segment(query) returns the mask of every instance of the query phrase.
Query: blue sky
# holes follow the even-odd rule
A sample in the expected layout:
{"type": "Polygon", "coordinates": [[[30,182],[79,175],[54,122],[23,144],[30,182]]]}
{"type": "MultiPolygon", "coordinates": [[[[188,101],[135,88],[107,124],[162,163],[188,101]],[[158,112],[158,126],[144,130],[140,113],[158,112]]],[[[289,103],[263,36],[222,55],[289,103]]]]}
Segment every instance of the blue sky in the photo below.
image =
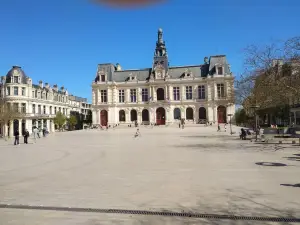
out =
{"type": "Polygon", "coordinates": [[[242,71],[243,61],[243,48],[251,44],[263,44],[299,35],[300,7],[300,0],[205,0],[171,0],[163,4],[143,8],[129,9],[117,9],[91,3],[87,0],[0,0],[0,75],[5,75],[12,65],[20,65],[36,84],[40,80],[53,84],[63,85],[73,94],[91,99],[91,83],[95,76],[98,63],[120,63],[124,69],[141,68],[151,67],[158,27],[163,28],[169,57],[170,65],[182,65],[201,64],[205,56],[220,54],[226,54],[233,71],[237,75],[242,71]]]}

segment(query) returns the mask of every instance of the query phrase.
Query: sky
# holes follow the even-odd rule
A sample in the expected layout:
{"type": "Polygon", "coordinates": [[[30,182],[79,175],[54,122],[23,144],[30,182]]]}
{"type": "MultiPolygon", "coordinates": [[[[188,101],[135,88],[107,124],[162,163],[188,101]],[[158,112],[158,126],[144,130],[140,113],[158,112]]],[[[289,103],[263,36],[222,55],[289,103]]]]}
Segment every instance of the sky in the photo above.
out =
{"type": "Polygon", "coordinates": [[[164,3],[141,8],[112,8],[108,6],[92,3],[88,0],[0,0],[0,76],[5,75],[13,65],[20,65],[27,75],[31,77],[34,83],[38,83],[39,80],[67,88],[70,94],[91,99],[91,84],[95,77],[98,63],[120,63],[123,69],[151,68],[158,28],[162,28],[171,66],[202,64],[205,56],[225,54],[231,66],[232,72],[238,77],[243,70],[244,48],[253,44],[263,45],[271,42],[284,40],[299,35],[300,7],[300,0],[189,0],[169,0],[164,3]]]}

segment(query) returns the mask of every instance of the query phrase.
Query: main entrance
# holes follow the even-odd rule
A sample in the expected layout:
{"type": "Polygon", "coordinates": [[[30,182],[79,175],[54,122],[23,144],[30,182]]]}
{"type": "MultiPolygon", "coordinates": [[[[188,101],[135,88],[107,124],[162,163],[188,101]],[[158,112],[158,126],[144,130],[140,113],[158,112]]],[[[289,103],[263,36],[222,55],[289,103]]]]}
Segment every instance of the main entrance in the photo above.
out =
{"type": "Polygon", "coordinates": [[[100,119],[101,121],[100,122],[101,126],[107,126],[108,118],[108,114],[106,110],[101,110],[100,115],[100,119]]]}
{"type": "Polygon", "coordinates": [[[156,112],[156,124],[159,125],[165,125],[165,109],[161,107],[157,109],[156,112]]]}
{"type": "Polygon", "coordinates": [[[224,106],[218,106],[217,111],[218,123],[225,123],[227,122],[226,117],[226,107],[224,106]]]}

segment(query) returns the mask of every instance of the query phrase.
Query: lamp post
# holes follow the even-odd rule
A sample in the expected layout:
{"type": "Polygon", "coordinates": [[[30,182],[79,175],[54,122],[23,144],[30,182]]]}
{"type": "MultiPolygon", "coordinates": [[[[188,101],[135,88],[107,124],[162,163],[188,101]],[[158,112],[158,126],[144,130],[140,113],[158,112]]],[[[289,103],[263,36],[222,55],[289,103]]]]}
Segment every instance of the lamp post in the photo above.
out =
{"type": "Polygon", "coordinates": [[[228,114],[228,115],[230,118],[230,134],[232,135],[233,134],[232,129],[232,118],[233,114],[228,114]]]}
{"type": "Polygon", "coordinates": [[[256,136],[255,139],[257,142],[257,130],[258,126],[257,115],[257,109],[260,107],[256,105],[252,105],[250,108],[252,112],[251,111],[252,116],[253,114],[255,118],[255,132],[256,136]]]}

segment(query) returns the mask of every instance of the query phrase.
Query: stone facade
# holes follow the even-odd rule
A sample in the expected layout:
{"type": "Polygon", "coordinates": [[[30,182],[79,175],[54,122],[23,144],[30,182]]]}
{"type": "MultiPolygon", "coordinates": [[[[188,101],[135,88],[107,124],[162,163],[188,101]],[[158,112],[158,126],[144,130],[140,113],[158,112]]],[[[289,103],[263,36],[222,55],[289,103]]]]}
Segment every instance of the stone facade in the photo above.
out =
{"type": "Polygon", "coordinates": [[[13,136],[14,130],[18,129],[23,132],[26,128],[31,134],[32,130],[32,127],[35,126],[41,129],[46,127],[49,132],[55,132],[55,126],[53,120],[57,112],[61,112],[69,118],[70,111],[74,109],[74,104],[78,106],[78,110],[80,110],[81,101],[77,105],[75,100],[69,100],[69,95],[67,90],[63,87],[59,89],[57,85],[50,86],[47,82],[44,84],[41,80],[38,85],[33,84],[31,78],[25,75],[24,71],[19,66],[14,66],[7,74],[1,78],[0,89],[0,97],[4,99],[10,106],[15,108],[22,112],[22,119],[17,119],[6,124],[0,124],[0,131],[2,136],[13,136]]]}
{"type": "Polygon", "coordinates": [[[205,57],[202,65],[172,67],[169,66],[167,50],[163,39],[162,30],[159,28],[152,68],[133,70],[123,70],[119,64],[115,66],[112,64],[99,64],[95,80],[92,84],[92,102],[93,124],[102,126],[118,124],[129,124],[136,121],[140,124],[156,124],[158,125],[171,124],[183,117],[187,122],[202,123],[208,122],[219,123],[228,123],[230,118],[229,114],[234,114],[235,110],[233,88],[234,77],[230,71],[230,67],[224,55],[212,56],[209,58],[205,57]]]}

